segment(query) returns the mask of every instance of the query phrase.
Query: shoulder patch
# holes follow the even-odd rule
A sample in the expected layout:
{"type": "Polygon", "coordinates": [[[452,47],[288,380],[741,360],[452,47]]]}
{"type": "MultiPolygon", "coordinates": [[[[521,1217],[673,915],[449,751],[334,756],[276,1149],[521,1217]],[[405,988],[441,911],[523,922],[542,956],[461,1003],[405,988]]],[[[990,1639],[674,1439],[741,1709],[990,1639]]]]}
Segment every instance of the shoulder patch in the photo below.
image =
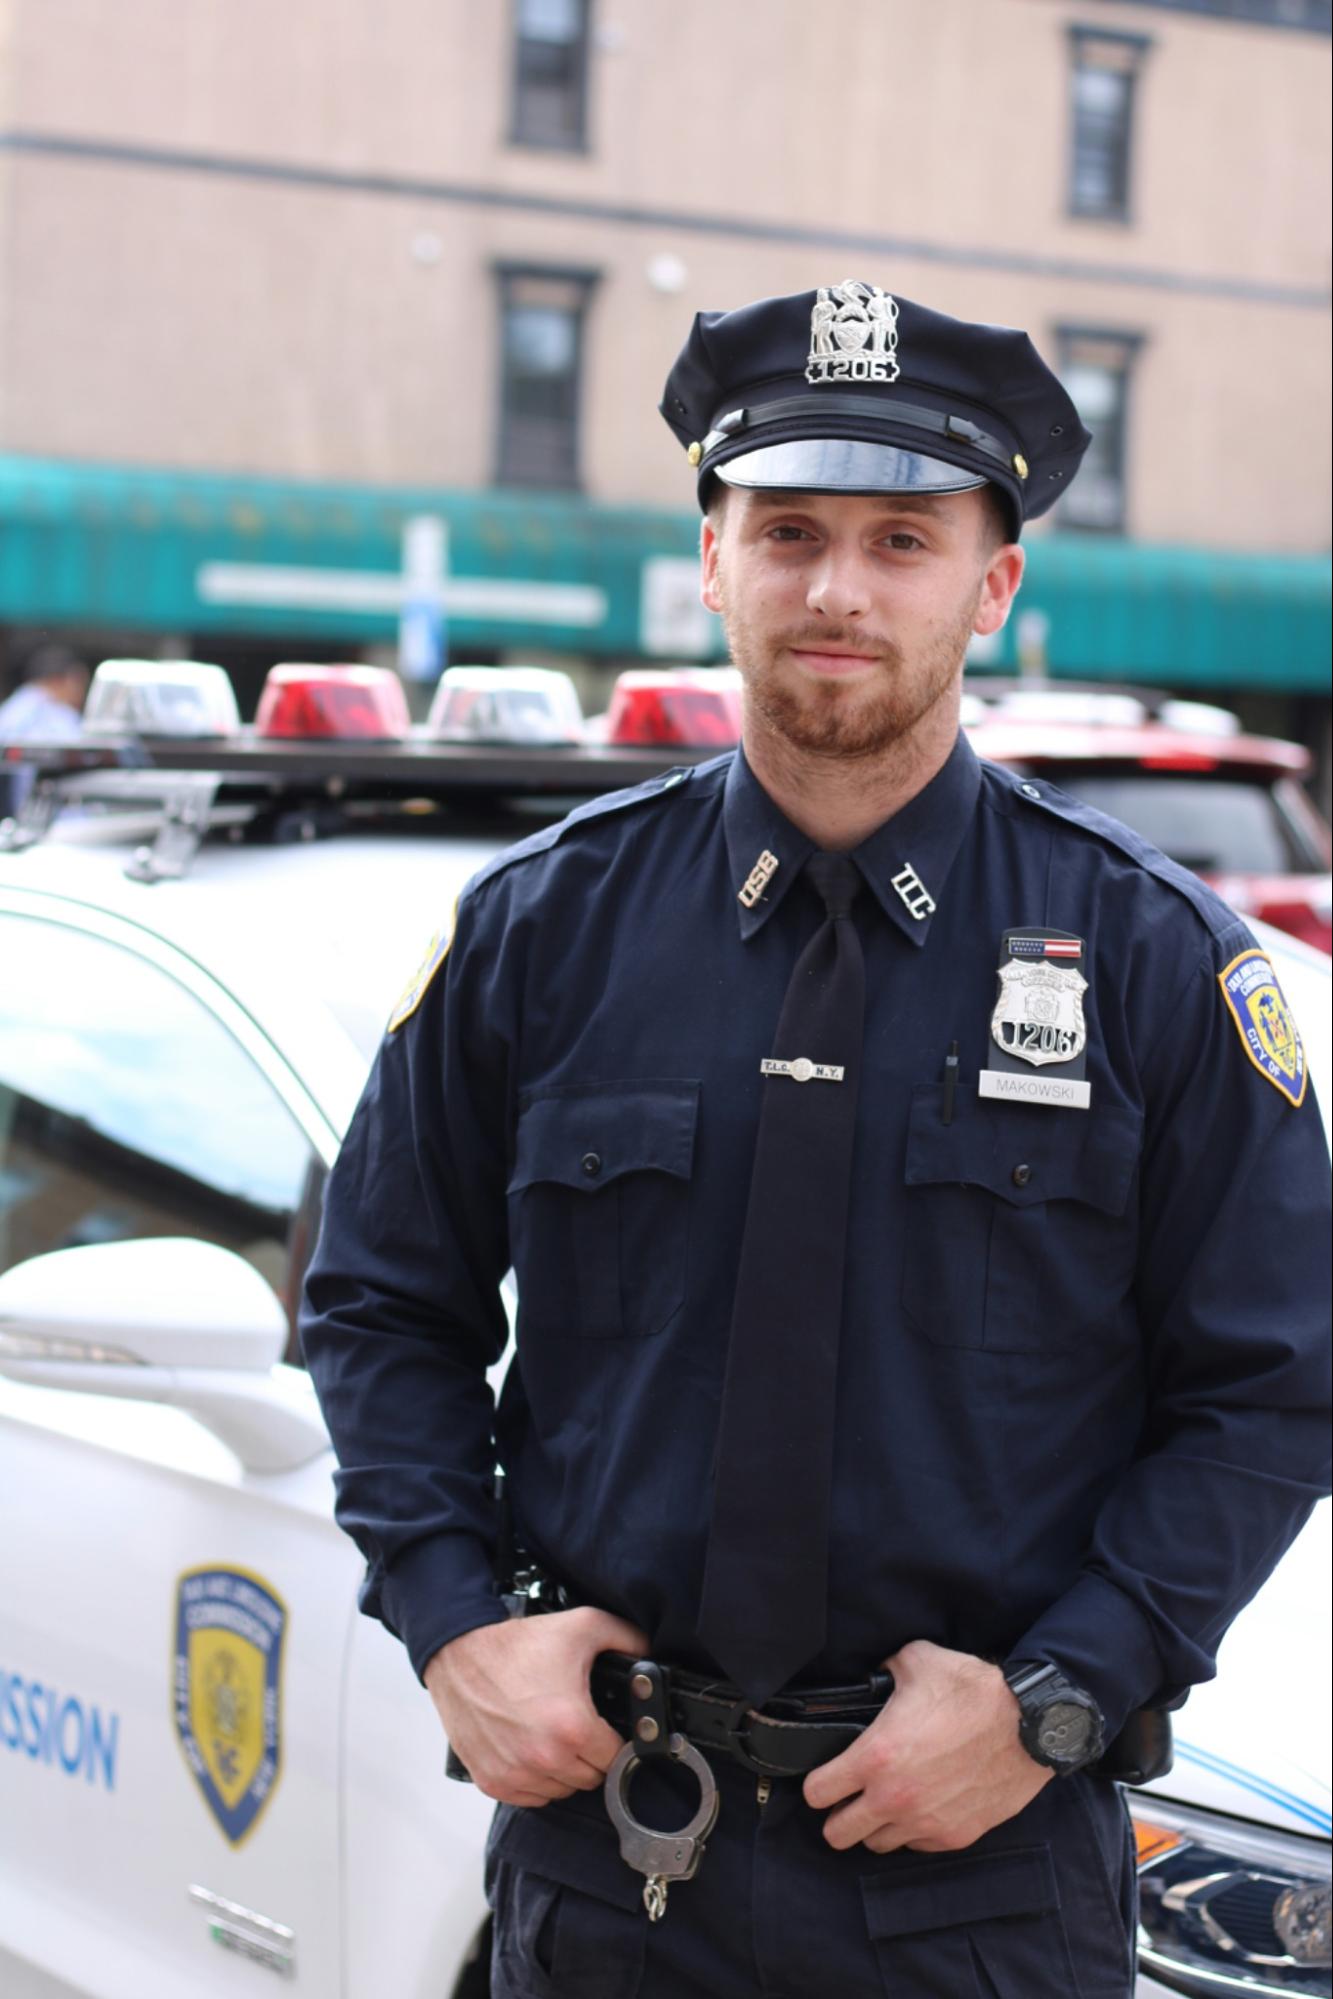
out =
{"type": "Polygon", "coordinates": [[[455,902],[454,915],[449,924],[436,932],[432,937],[420,963],[398,999],[388,1022],[388,1032],[393,1032],[400,1028],[419,1008],[436,973],[448,954],[456,922],[457,906],[455,902]]]}
{"type": "Polygon", "coordinates": [[[1304,1100],[1308,1079],[1302,1039],[1269,959],[1260,949],[1251,947],[1238,955],[1218,974],[1218,982],[1250,1061],[1289,1102],[1298,1107],[1304,1100]]]}

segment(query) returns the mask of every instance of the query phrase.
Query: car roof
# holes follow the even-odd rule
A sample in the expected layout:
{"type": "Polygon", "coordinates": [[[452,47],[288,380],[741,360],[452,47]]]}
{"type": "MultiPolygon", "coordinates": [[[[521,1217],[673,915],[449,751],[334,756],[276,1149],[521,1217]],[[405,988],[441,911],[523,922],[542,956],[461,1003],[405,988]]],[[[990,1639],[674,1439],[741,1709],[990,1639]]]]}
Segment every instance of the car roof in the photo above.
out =
{"type": "Polygon", "coordinates": [[[0,887],[56,896],[112,914],[157,933],[213,972],[262,1023],[271,1017],[277,989],[285,987],[305,1002],[330,1009],[363,1053],[373,1050],[395,998],[418,965],[434,933],[449,921],[458,895],[469,878],[499,849],[518,837],[522,827],[497,823],[494,833],[353,834],[275,847],[210,840],[196,853],[186,878],[148,883],[128,879],[124,870],[136,843],[150,828],[141,820],[61,822],[43,841],[19,854],[0,854],[0,887]]]}
{"type": "Polygon", "coordinates": [[[1285,774],[1298,778],[1308,774],[1312,760],[1304,746],[1271,738],[1242,735],[1225,736],[1185,730],[1150,721],[1130,726],[1096,722],[1083,724],[995,714],[983,716],[967,725],[968,738],[979,756],[997,762],[1057,762],[1131,765],[1160,771],[1258,778],[1269,782],[1285,774]]]}

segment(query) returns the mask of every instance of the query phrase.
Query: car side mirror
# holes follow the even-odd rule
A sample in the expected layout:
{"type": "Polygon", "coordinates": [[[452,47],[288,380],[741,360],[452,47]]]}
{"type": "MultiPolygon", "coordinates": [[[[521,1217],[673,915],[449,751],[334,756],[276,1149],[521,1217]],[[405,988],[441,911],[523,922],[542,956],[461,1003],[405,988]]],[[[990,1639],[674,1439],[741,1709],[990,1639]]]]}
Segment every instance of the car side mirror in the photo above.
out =
{"type": "Polygon", "coordinates": [[[282,1306],[263,1277],[234,1252],[195,1239],[166,1237],[65,1249],[28,1259],[0,1275],[0,1374],[31,1385],[174,1404],[187,1410],[231,1447],[249,1470],[270,1471],[293,1468],[327,1448],[328,1438],[311,1386],[299,1371],[279,1366],[289,1330],[282,1306]]]}

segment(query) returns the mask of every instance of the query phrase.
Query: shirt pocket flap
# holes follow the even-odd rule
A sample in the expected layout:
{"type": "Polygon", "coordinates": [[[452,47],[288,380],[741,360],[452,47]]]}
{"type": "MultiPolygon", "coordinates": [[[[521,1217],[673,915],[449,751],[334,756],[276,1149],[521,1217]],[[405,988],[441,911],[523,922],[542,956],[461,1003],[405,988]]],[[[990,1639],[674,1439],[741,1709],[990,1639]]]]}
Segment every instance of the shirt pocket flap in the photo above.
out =
{"type": "Polygon", "coordinates": [[[869,1935],[882,1940],[1001,1918],[1052,1913],[1059,1909],[1058,1893],[1048,1847],[1042,1846],[930,1863],[914,1871],[862,1878],[861,1885],[869,1935]]]}
{"type": "Polygon", "coordinates": [[[616,1833],[608,1820],[595,1820],[577,1809],[545,1807],[537,1809],[502,1807],[489,1845],[492,1855],[554,1883],[596,1897],[628,1911],[642,1910],[643,1877],[629,1868],[620,1855],[616,1833]]]}
{"type": "Polygon", "coordinates": [[[628,1173],[654,1171],[687,1180],[691,1174],[700,1085],[695,1081],[653,1083],[614,1083],[570,1087],[528,1100],[520,1110],[513,1173],[507,1190],[511,1196],[536,1183],[554,1183],[589,1194],[628,1173]]]}
{"type": "Polygon", "coordinates": [[[1019,1208],[1057,1199],[1075,1200],[1115,1217],[1125,1214],[1139,1159],[1143,1113],[1128,1105],[1093,1104],[1084,1112],[981,1099],[973,1090],[957,1090],[951,1123],[944,1123],[942,1088],[934,1083],[914,1089],[908,1131],[905,1179],[909,1187],[945,1184],[981,1186],[1010,1205],[1019,1208]]]}

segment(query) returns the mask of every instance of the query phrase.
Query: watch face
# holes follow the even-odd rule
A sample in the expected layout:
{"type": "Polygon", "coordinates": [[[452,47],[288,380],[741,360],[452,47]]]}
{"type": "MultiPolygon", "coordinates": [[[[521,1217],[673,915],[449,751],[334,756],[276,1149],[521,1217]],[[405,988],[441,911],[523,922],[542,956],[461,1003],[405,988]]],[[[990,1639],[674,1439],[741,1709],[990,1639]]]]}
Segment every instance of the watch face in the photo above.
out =
{"type": "Polygon", "coordinates": [[[1037,1735],[1038,1743],[1043,1754],[1061,1762],[1082,1756],[1089,1746],[1095,1721],[1089,1709],[1079,1704],[1058,1701],[1051,1704],[1042,1714],[1037,1735]]]}

